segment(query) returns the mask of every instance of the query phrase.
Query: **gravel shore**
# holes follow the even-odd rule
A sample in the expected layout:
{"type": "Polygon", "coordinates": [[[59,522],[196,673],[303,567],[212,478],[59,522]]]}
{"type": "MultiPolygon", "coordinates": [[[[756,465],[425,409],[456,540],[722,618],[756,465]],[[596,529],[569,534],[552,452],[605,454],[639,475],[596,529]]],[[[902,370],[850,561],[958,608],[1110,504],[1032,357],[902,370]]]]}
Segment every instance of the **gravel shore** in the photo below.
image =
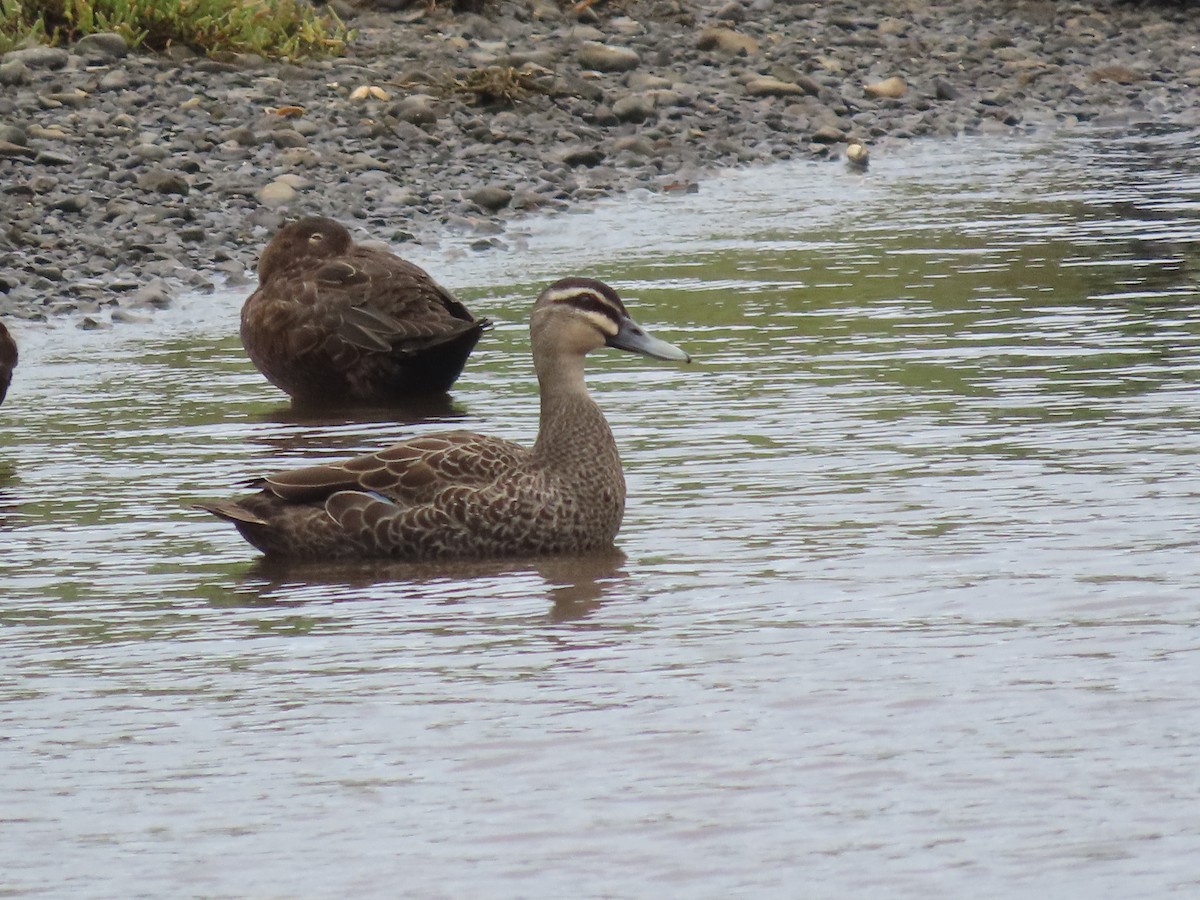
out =
{"type": "Polygon", "coordinates": [[[142,317],[180,292],[251,284],[258,252],[279,224],[305,214],[331,215],[357,234],[395,244],[452,233],[469,235],[480,253],[503,244],[506,221],[534,210],[560,210],[632,188],[693,191],[715,169],[795,158],[842,159],[848,142],[861,141],[877,156],[896,140],[1128,122],[1196,125],[1200,120],[1200,16],[1185,4],[1016,0],[791,2],[787,0],[601,0],[579,11],[550,0],[497,0],[478,14],[455,14],[439,4],[390,10],[337,7],[360,34],[345,57],[296,65],[243,57],[205,59],[178,47],[164,56],[130,51],[116,35],[95,35],[67,48],[35,48],[7,53],[0,66],[0,316],[31,319],[70,315],[86,328],[142,317]]]}

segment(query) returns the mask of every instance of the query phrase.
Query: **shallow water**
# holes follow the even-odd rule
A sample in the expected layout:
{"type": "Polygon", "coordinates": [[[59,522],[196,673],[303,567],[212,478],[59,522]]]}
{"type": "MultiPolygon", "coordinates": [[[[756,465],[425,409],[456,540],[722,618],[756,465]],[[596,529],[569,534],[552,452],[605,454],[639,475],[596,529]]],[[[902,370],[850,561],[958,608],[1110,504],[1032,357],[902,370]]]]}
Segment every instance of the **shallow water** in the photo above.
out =
{"type": "Polygon", "coordinates": [[[698,194],[625,198],[590,213],[529,222],[506,237],[508,250],[472,254],[465,239],[409,253],[496,322],[445,408],[321,420],[294,415],[245,360],[235,334],[242,291],[190,299],[146,324],[99,332],[25,326],[18,376],[0,413],[0,892],[76,896],[438,896],[1189,897],[1200,891],[1200,631],[1200,475],[1200,168],[1196,134],[1096,134],[1037,141],[928,143],[880,154],[866,176],[807,162],[704,181],[698,194]],[[229,527],[186,506],[260,472],[376,447],[417,431],[466,426],[530,441],[537,419],[524,316],[540,285],[569,272],[609,279],[645,325],[697,356],[691,368],[608,354],[590,366],[590,383],[621,443],[631,492],[625,525],[613,558],[411,567],[267,568],[229,527]]]}

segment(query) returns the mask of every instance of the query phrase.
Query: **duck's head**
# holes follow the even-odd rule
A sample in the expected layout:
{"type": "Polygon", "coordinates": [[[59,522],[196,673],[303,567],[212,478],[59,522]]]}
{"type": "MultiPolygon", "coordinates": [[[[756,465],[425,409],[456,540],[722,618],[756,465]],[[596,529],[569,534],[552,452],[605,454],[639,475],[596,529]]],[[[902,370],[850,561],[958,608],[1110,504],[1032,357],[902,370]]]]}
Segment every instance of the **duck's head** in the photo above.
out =
{"type": "Polygon", "coordinates": [[[579,277],[568,277],[555,282],[543,291],[535,303],[531,317],[531,336],[535,350],[549,343],[561,352],[584,355],[603,346],[607,346],[663,360],[691,362],[689,354],[674,345],[652,336],[632,318],[615,290],[601,281],[579,277]]]}
{"type": "Polygon", "coordinates": [[[332,219],[321,217],[309,217],[287,225],[275,234],[261,255],[258,266],[259,282],[264,282],[276,273],[293,267],[300,263],[331,258],[347,253],[353,245],[352,237],[347,229],[332,219]]]}

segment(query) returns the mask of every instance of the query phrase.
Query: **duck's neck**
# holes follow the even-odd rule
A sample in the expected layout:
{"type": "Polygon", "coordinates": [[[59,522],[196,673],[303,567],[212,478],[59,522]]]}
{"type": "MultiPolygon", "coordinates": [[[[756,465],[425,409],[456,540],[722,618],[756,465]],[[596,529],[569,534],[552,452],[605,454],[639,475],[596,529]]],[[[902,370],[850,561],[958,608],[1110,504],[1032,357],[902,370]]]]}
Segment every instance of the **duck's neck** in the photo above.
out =
{"type": "Polygon", "coordinates": [[[582,355],[538,360],[537,371],[540,389],[541,406],[539,432],[533,451],[534,461],[540,465],[557,469],[589,468],[597,472],[613,468],[620,472],[620,462],[612,432],[599,407],[588,394],[584,380],[582,355]]]}

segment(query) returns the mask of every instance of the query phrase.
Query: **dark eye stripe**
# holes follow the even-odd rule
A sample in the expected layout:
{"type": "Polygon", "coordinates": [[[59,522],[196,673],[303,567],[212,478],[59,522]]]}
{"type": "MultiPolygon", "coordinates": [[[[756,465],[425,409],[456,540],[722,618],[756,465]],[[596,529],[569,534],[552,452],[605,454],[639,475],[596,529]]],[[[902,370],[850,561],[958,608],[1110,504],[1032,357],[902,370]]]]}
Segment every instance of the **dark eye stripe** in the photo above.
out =
{"type": "MultiPolygon", "coordinates": [[[[623,303],[615,291],[605,283],[593,279],[575,276],[562,279],[546,290],[551,302],[576,302],[578,298],[590,298],[591,303],[606,305],[620,316],[628,315],[623,303]]],[[[580,301],[576,305],[599,312],[599,306],[590,306],[587,301],[580,301]]]]}
{"type": "Polygon", "coordinates": [[[612,321],[614,327],[619,328],[623,311],[615,309],[610,302],[591,291],[582,291],[578,293],[566,296],[560,301],[582,310],[600,315],[612,321]]]}

